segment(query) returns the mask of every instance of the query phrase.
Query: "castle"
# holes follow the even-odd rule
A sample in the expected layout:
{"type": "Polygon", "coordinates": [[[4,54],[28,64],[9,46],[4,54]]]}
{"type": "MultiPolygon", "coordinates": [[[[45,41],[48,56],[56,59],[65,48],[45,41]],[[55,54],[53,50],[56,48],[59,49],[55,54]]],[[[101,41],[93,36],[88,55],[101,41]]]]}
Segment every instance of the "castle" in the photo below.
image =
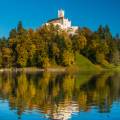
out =
{"type": "Polygon", "coordinates": [[[46,24],[47,25],[52,24],[56,26],[58,25],[60,28],[72,34],[76,33],[75,32],[78,28],[78,26],[73,26],[71,25],[71,21],[69,21],[66,17],[65,19],[65,14],[64,10],[60,9],[62,10],[58,10],[58,18],[53,19],[48,21],[46,24]]]}

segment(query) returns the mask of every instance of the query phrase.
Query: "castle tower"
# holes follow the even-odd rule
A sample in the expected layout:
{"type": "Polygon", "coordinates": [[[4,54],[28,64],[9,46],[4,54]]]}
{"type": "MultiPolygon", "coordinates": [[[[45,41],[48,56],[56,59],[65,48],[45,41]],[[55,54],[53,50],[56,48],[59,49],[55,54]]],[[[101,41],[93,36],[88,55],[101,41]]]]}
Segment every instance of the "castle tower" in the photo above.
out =
{"type": "Polygon", "coordinates": [[[58,10],[58,18],[62,18],[60,17],[64,18],[64,14],[65,14],[64,10],[60,9],[62,10],[58,10]]]}

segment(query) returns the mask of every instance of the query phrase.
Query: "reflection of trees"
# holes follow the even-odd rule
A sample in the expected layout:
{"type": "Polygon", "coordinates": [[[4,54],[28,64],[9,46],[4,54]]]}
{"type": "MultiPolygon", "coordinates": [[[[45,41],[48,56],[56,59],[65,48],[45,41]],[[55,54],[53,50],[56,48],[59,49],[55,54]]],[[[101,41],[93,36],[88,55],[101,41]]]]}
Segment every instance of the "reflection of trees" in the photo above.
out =
{"type": "Polygon", "coordinates": [[[72,112],[80,111],[82,110],[86,111],[90,110],[90,107],[94,105],[94,106],[98,106],[100,112],[106,112],[110,111],[110,107],[113,102],[114,101],[119,99],[120,97],[120,75],[116,73],[115,74],[107,73],[102,73],[98,75],[93,76],[89,74],[81,74],[77,75],[63,74],[48,73],[32,74],[19,73],[15,74],[6,73],[0,75],[0,96],[4,101],[4,99],[8,99],[9,100],[10,108],[13,109],[17,109],[18,111],[18,115],[21,115],[23,111],[27,110],[40,109],[43,113],[48,114],[53,119],[67,119],[71,117],[72,112]]]}

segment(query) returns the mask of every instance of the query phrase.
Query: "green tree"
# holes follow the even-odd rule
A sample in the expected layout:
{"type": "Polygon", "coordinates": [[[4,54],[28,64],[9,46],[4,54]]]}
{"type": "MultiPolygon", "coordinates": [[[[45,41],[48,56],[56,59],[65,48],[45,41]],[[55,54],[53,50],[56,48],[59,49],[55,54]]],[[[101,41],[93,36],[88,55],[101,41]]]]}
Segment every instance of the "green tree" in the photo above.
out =
{"type": "Polygon", "coordinates": [[[3,47],[2,50],[2,60],[1,60],[4,68],[5,67],[11,67],[12,66],[12,62],[10,61],[12,61],[11,50],[8,48],[3,47]]]}
{"type": "Polygon", "coordinates": [[[28,55],[28,53],[25,47],[24,48],[24,43],[23,45],[19,45],[18,43],[16,50],[17,48],[17,52],[18,58],[17,59],[17,63],[19,67],[26,67],[27,63],[28,55]]]}
{"type": "Polygon", "coordinates": [[[75,58],[74,60],[74,54],[73,53],[68,51],[69,50],[64,50],[62,58],[62,62],[64,66],[69,66],[73,64],[74,64],[75,60],[74,62],[75,58]]]}
{"type": "Polygon", "coordinates": [[[80,50],[84,49],[87,43],[87,39],[86,38],[81,31],[79,31],[73,36],[72,37],[72,42],[74,51],[76,51],[80,52],[80,50]]]}

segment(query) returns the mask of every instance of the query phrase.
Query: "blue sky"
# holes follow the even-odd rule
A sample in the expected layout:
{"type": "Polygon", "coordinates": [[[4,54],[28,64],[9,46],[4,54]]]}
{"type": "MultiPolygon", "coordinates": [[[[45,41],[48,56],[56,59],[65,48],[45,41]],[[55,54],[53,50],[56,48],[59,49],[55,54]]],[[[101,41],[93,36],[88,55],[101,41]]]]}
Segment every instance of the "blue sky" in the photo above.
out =
{"type": "Polygon", "coordinates": [[[21,20],[22,21],[25,28],[32,28],[34,29],[40,26],[48,20],[52,18],[58,17],[57,16],[57,10],[61,8],[65,10],[65,16],[71,20],[73,25],[78,25],[81,27],[86,26],[92,29],[92,30],[96,30],[100,24],[104,25],[108,24],[110,27],[113,34],[119,33],[120,35],[120,0],[0,0],[0,37],[4,36],[8,36],[9,32],[12,28],[16,27],[19,20],[21,20]]]}

